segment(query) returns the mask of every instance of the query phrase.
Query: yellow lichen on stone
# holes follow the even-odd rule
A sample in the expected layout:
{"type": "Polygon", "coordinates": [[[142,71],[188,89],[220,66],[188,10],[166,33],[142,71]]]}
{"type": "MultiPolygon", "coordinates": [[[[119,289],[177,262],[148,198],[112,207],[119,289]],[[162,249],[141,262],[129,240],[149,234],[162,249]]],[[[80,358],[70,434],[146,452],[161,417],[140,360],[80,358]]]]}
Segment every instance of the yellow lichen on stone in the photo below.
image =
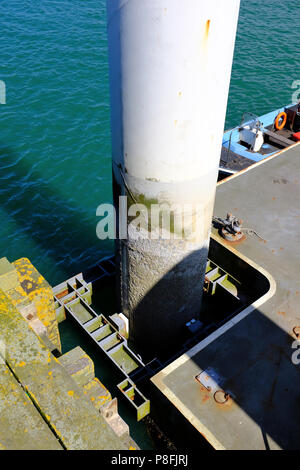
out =
{"type": "Polygon", "coordinates": [[[90,399],[97,410],[101,410],[99,409],[106,403],[112,400],[111,394],[110,393],[106,388],[99,380],[98,378],[94,378],[94,379],[84,386],[84,394],[86,395],[87,399],[90,399]]]}
{"type": "MultiPolygon", "coordinates": [[[[5,359],[10,369],[22,385],[23,394],[20,409],[27,410],[29,406],[23,407],[25,396],[29,397],[32,409],[38,416],[42,414],[41,424],[47,432],[47,436],[40,437],[40,441],[47,441],[47,446],[50,446],[48,435],[52,438],[54,445],[60,447],[54,435],[58,436],[63,447],[67,449],[96,450],[106,449],[121,450],[128,447],[114,432],[83,393],[79,387],[67,371],[49,351],[27,322],[7,295],[0,288],[0,341],[6,345],[5,359]],[[64,413],[65,409],[71,412],[64,413]],[[49,375],[49,371],[54,373],[49,375]],[[47,380],[50,376],[52,380],[47,380]]],[[[23,442],[25,433],[20,432],[25,428],[18,425],[21,418],[26,424],[26,428],[30,429],[27,420],[16,413],[18,424],[8,436],[15,436],[15,428],[23,442]]],[[[4,392],[2,400],[2,409],[7,409],[5,399],[14,400],[14,384],[11,393],[4,392]]],[[[31,432],[35,439],[28,439],[29,445],[35,445],[37,433],[32,425],[31,432]]],[[[14,426],[14,419],[7,419],[9,426],[14,426]]],[[[0,387],[2,379],[8,376],[0,372],[0,387]]],[[[7,442],[2,438],[0,425],[0,442],[4,444],[7,442]]],[[[15,413],[13,405],[10,409],[10,413],[15,413]]]]}
{"type": "MultiPolygon", "coordinates": [[[[35,305],[37,316],[42,323],[46,327],[49,339],[55,348],[61,351],[61,346],[57,320],[54,304],[53,293],[51,286],[48,283],[35,268],[27,258],[22,258],[12,263],[16,269],[20,286],[18,292],[22,298],[26,298],[35,305]]],[[[16,307],[20,301],[20,300],[15,302],[16,307]]]]}
{"type": "Polygon", "coordinates": [[[77,347],[61,356],[59,359],[60,364],[62,364],[68,373],[69,373],[79,386],[84,386],[89,382],[95,377],[94,368],[94,363],[89,357],[80,347],[77,347]]]}

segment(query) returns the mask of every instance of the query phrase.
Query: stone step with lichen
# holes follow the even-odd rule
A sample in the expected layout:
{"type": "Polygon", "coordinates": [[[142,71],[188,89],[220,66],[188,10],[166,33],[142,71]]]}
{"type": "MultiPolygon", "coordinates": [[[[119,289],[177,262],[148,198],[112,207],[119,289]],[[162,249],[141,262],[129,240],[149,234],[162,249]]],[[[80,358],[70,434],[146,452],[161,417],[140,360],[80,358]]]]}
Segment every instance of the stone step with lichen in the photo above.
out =
{"type": "Polygon", "coordinates": [[[27,258],[22,258],[12,263],[16,269],[20,287],[15,290],[28,298],[32,302],[33,302],[36,308],[38,318],[44,325],[46,327],[48,336],[50,341],[54,346],[54,348],[61,352],[61,345],[60,338],[56,316],[53,294],[52,288],[44,278],[37,270],[27,258]]]}
{"type": "Polygon", "coordinates": [[[63,449],[58,440],[47,425],[27,395],[8,368],[4,363],[0,363],[0,450],[61,450],[63,449]]]}
{"type": "Polygon", "coordinates": [[[95,378],[85,385],[83,389],[83,392],[87,400],[91,402],[98,411],[100,411],[101,407],[112,400],[111,394],[103,384],[102,384],[98,378],[95,378]]]}
{"type": "Polygon", "coordinates": [[[82,349],[82,348],[78,346],[63,355],[59,357],[59,361],[63,366],[71,377],[74,379],[78,386],[83,387],[93,380],[95,376],[94,365],[93,361],[90,358],[82,349]]]}
{"type": "Polygon", "coordinates": [[[123,439],[126,444],[127,448],[137,448],[136,443],[130,438],[129,431],[129,427],[118,413],[118,403],[116,398],[112,399],[111,395],[107,388],[101,383],[99,379],[94,377],[94,365],[92,361],[89,357],[79,346],[59,357],[59,361],[76,382],[78,386],[83,386],[83,393],[87,401],[93,405],[98,412],[100,412],[107,423],[118,437],[123,439]]]}
{"type": "Polygon", "coordinates": [[[99,450],[103,449],[114,450],[120,450],[128,448],[125,442],[116,435],[101,415],[85,397],[82,390],[70,376],[65,369],[44,345],[15,307],[9,298],[0,289],[0,342],[5,345],[5,360],[11,370],[22,386],[49,427],[66,449],[91,450],[99,450]]]}
{"type": "Polygon", "coordinates": [[[14,289],[19,285],[18,276],[17,272],[15,268],[7,259],[8,258],[1,258],[0,261],[0,288],[5,292],[10,291],[8,290],[14,289]]]}
{"type": "Polygon", "coordinates": [[[51,351],[56,349],[61,352],[61,344],[56,316],[52,289],[47,282],[33,266],[28,259],[24,258],[11,263],[5,258],[0,258],[0,288],[11,300],[23,317],[28,321],[30,325],[43,340],[46,345],[51,351]]]}
{"type": "Polygon", "coordinates": [[[128,426],[118,413],[118,403],[116,397],[114,399],[102,405],[100,409],[101,414],[107,422],[114,430],[115,433],[120,437],[129,437],[129,428],[128,426]]]}

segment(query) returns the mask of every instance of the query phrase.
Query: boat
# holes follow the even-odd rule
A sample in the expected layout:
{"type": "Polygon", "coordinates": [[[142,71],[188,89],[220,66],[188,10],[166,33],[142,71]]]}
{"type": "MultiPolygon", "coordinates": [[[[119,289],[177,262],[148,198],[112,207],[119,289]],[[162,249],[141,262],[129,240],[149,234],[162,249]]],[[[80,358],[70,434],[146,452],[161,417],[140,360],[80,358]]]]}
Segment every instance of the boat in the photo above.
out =
{"type": "Polygon", "coordinates": [[[219,179],[223,179],[232,175],[256,163],[281,152],[285,149],[299,144],[300,140],[300,102],[298,102],[275,110],[259,117],[254,114],[247,112],[243,114],[240,125],[225,132],[223,137],[219,171],[219,179]]]}

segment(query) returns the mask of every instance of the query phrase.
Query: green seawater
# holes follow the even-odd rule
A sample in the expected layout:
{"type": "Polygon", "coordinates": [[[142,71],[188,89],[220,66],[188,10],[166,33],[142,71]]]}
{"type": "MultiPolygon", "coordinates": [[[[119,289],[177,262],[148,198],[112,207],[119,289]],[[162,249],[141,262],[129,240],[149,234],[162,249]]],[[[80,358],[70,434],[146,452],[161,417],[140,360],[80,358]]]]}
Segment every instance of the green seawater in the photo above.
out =
{"type": "MultiPolygon", "coordinates": [[[[0,257],[5,256],[11,261],[24,256],[28,257],[53,286],[88,267],[113,250],[112,242],[103,242],[96,238],[96,209],[100,203],[112,201],[109,112],[108,68],[107,56],[105,0],[0,0],[0,79],[6,83],[6,105],[0,105],[0,257]]],[[[259,115],[291,102],[294,91],[292,83],[300,79],[299,54],[299,33],[300,15],[299,0],[276,1],[272,0],[242,0],[225,129],[238,125],[243,111],[253,112],[259,115]]],[[[105,368],[79,332],[66,323],[61,324],[64,351],[81,343],[96,361],[96,374],[109,387],[112,380],[110,369],[105,368]]],[[[132,434],[144,448],[151,448],[151,443],[141,425],[134,427],[132,434]]],[[[121,402],[121,411],[126,418],[128,412],[121,402]]],[[[135,421],[129,417],[130,425],[135,421]]]]}
{"type": "MultiPolygon", "coordinates": [[[[96,209],[100,203],[112,201],[108,74],[106,31],[105,0],[0,0],[0,79],[6,83],[6,105],[0,105],[0,255],[13,260],[26,255],[53,285],[78,272],[112,251],[112,243],[98,240],[96,236],[96,209]]],[[[225,129],[238,124],[244,110],[260,114],[291,102],[293,81],[300,80],[299,59],[299,33],[300,13],[299,0],[274,1],[270,0],[242,0],[225,129]]]]}

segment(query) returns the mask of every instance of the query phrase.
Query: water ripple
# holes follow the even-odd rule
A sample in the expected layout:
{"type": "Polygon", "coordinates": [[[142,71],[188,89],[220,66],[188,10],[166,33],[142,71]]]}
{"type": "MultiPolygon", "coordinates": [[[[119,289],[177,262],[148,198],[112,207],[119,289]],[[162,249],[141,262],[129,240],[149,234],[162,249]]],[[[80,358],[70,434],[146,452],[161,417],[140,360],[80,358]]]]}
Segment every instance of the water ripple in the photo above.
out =
{"type": "MultiPolygon", "coordinates": [[[[0,256],[7,256],[12,260],[26,255],[53,284],[91,264],[112,249],[112,244],[97,241],[95,230],[97,220],[95,214],[98,204],[112,199],[111,180],[108,77],[106,33],[105,0],[0,0],[1,33],[1,65],[0,79],[5,80],[7,87],[7,105],[1,106],[0,147],[0,256]]],[[[229,99],[226,127],[236,125],[245,110],[262,113],[291,101],[293,80],[300,79],[297,34],[300,21],[298,3],[292,0],[277,3],[272,0],[243,0],[242,4],[229,99]]]]}

